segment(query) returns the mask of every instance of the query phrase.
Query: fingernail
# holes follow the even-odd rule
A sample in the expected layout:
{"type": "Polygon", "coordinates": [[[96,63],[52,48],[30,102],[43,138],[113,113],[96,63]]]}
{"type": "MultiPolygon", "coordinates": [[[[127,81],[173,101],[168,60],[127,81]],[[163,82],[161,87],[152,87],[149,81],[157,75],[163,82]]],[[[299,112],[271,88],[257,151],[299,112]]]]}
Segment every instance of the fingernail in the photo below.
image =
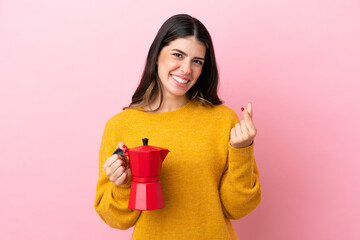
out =
{"type": "Polygon", "coordinates": [[[127,148],[127,146],[125,145],[123,145],[123,148],[127,148]]]}
{"type": "Polygon", "coordinates": [[[244,111],[244,108],[242,106],[241,111],[244,111]]]}

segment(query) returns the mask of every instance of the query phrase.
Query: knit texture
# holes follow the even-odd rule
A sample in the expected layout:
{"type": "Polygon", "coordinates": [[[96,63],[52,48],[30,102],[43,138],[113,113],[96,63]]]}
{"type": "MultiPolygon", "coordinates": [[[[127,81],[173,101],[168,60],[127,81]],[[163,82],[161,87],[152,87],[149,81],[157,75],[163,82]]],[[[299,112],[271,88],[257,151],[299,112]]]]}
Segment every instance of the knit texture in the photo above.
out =
{"type": "Polygon", "coordinates": [[[127,109],[109,119],[106,124],[99,152],[99,177],[96,189],[95,209],[101,218],[111,227],[125,230],[135,225],[134,231],[131,239],[141,240],[174,239],[213,239],[238,239],[232,225],[230,219],[239,219],[254,210],[261,200],[261,187],[259,181],[259,174],[254,155],[254,148],[255,140],[250,146],[243,148],[233,148],[230,143],[230,131],[239,121],[237,114],[230,108],[224,105],[206,107],[193,100],[177,110],[168,112],[148,113],[132,109],[127,109]],[[111,182],[103,169],[103,165],[106,160],[115,150],[119,141],[123,141],[129,149],[142,145],[142,138],[149,138],[149,145],[170,149],[170,151],[163,163],[160,180],[165,202],[165,208],[151,211],[140,211],[128,209],[128,203],[132,179],[130,175],[126,184],[118,186],[111,182]]]}

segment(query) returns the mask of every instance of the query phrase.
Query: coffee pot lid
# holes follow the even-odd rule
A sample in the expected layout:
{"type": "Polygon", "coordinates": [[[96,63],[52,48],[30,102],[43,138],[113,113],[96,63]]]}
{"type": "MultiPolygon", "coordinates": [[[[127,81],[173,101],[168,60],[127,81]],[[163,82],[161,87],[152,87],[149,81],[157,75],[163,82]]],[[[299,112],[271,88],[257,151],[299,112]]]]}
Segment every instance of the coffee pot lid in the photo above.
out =
{"type": "Polygon", "coordinates": [[[149,139],[147,138],[143,138],[142,141],[143,141],[143,145],[142,146],[134,147],[136,148],[131,148],[130,151],[137,152],[148,152],[159,151],[164,150],[164,148],[153,146],[148,145],[148,141],[149,139]]]}

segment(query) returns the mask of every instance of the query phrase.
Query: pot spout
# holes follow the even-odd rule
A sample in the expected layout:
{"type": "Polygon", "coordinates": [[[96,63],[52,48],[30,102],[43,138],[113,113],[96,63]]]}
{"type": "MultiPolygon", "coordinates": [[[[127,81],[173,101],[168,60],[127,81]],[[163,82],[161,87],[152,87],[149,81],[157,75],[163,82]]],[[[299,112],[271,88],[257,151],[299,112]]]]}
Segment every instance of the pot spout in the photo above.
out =
{"type": "Polygon", "coordinates": [[[164,160],[169,152],[171,152],[167,149],[162,149],[160,155],[162,161],[164,161],[164,160]]]}

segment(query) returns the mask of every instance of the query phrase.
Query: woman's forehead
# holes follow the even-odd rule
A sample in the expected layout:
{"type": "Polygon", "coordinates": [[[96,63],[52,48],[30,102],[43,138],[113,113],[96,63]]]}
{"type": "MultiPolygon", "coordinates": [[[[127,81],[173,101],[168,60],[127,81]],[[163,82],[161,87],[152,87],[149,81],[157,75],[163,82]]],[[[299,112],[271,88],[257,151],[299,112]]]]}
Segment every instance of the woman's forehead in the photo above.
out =
{"type": "Polygon", "coordinates": [[[187,51],[193,53],[199,54],[205,56],[206,50],[205,45],[194,37],[195,36],[188,36],[190,37],[186,37],[178,38],[170,42],[166,47],[169,51],[176,49],[178,49],[185,52],[187,51]]]}

